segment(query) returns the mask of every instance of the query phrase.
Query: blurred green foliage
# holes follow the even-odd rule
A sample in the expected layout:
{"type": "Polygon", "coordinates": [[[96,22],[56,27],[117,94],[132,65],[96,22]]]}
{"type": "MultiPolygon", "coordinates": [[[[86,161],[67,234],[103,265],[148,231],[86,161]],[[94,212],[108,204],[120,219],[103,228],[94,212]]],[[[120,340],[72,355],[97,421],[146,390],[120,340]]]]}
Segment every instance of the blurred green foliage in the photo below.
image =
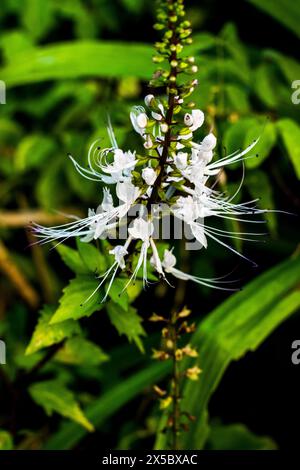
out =
{"type": "MultiPolygon", "coordinates": [[[[128,116],[131,105],[140,103],[154,68],[151,61],[153,4],[150,0],[121,0],[114,2],[102,0],[4,0],[1,5],[1,61],[0,78],[7,85],[6,104],[0,107],[0,202],[0,268],[3,273],[0,282],[0,335],[7,344],[8,364],[0,369],[0,386],[4,404],[0,417],[0,449],[21,448],[71,449],[83,441],[90,445],[86,434],[94,428],[110,445],[143,446],[143,437],[150,437],[152,446],[160,415],[155,402],[142,397],[145,391],[169,373],[167,364],[151,364],[149,353],[157,339],[155,330],[147,333],[147,314],[153,310],[170,308],[174,295],[161,286],[152,288],[150,301],[139,282],[120,297],[120,286],[115,285],[106,304],[101,304],[97,296],[84,303],[99,283],[93,274],[107,267],[105,243],[95,247],[78,242],[76,246],[59,245],[55,251],[36,246],[23,250],[32,240],[25,230],[31,219],[52,223],[53,217],[64,217],[54,212],[81,214],[98,205],[101,192],[100,186],[83,179],[74,170],[66,155],[71,152],[84,165],[89,144],[99,137],[105,147],[107,114],[111,117],[119,145],[129,149],[139,145],[130,125],[128,116]],[[124,413],[118,429],[103,430],[104,423],[136,396],[144,402],[143,421],[124,413]],[[135,38],[126,30],[137,24],[135,38]],[[11,391],[19,390],[17,398],[11,401],[11,391]],[[73,421],[60,423],[59,415],[73,421]],[[118,340],[121,334],[131,342],[118,340]]],[[[246,160],[246,175],[242,197],[260,198],[260,206],[297,212],[300,202],[296,189],[300,171],[300,108],[291,101],[293,81],[300,79],[300,65],[295,58],[277,50],[246,44],[239,38],[239,26],[229,22],[218,32],[196,32],[189,52],[197,57],[199,86],[194,93],[194,100],[207,116],[207,126],[213,126],[220,142],[219,153],[230,153],[246,146],[259,136],[256,159],[246,160]]],[[[250,283],[242,293],[235,294],[228,300],[199,287],[187,293],[187,303],[193,307],[197,330],[192,339],[199,350],[199,365],[204,372],[198,383],[184,385],[184,398],[197,420],[183,440],[185,448],[275,448],[270,439],[256,437],[242,425],[232,425],[231,429],[209,424],[207,405],[230,362],[253,350],[284,320],[298,309],[300,302],[296,287],[299,282],[299,259],[289,259],[298,242],[293,226],[281,213],[268,215],[270,238],[265,246],[245,247],[254,259],[262,260],[263,269],[279,264],[250,283]],[[199,311],[199,295],[205,300],[204,310],[199,311]]],[[[295,1],[249,1],[298,35],[300,8],[295,1]]],[[[231,256],[216,248],[187,259],[191,271],[213,273],[233,263],[231,256]]],[[[237,189],[242,171],[234,166],[225,177],[224,185],[231,193],[237,189]]],[[[197,4],[187,11],[199,30],[207,12],[197,4]]],[[[167,444],[159,432],[155,446],[163,449],[167,444]]]]}

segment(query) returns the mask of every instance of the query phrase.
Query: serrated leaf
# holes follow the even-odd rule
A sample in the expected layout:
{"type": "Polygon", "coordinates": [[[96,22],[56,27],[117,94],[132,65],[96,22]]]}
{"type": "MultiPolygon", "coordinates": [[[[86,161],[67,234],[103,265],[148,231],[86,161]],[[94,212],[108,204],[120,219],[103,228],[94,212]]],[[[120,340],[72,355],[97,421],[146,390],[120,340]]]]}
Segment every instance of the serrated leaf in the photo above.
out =
{"type": "Polygon", "coordinates": [[[74,396],[67,388],[58,381],[54,380],[49,380],[47,381],[39,382],[32,384],[29,388],[29,392],[33,400],[39,405],[43,407],[47,415],[51,415],[55,412],[78,423],[90,432],[94,430],[92,423],[86,418],[78,403],[75,401],[74,396]]]}
{"type": "Polygon", "coordinates": [[[296,122],[290,119],[286,118],[287,119],[282,119],[277,122],[277,127],[282,138],[285,147],[288,153],[288,155],[294,167],[298,179],[300,179],[300,128],[296,122]]]}
{"type": "Polygon", "coordinates": [[[88,273],[88,270],[82,259],[79,254],[78,251],[67,246],[62,244],[56,246],[56,249],[60,255],[65,264],[74,272],[77,274],[83,274],[88,273]]]}
{"type": "Polygon", "coordinates": [[[25,354],[28,355],[32,354],[38,351],[43,348],[48,347],[74,335],[80,333],[80,329],[79,325],[76,321],[72,320],[67,320],[50,326],[49,322],[55,311],[55,307],[51,306],[46,306],[41,310],[39,319],[34,331],[31,339],[29,344],[26,349],[25,354]]]}
{"type": "Polygon", "coordinates": [[[101,273],[105,271],[106,267],[106,262],[105,258],[101,252],[93,245],[89,243],[81,242],[79,238],[75,241],[77,242],[77,246],[79,254],[82,260],[89,271],[95,273],[101,273]]]}
{"type": "Polygon", "coordinates": [[[104,362],[108,361],[109,357],[101,348],[92,342],[82,337],[74,337],[69,339],[65,342],[60,350],[55,354],[55,359],[59,361],[67,364],[78,365],[90,365],[95,366],[103,363],[104,362]]]}
{"type": "Polygon", "coordinates": [[[107,309],[109,317],[112,323],[115,327],[120,335],[125,334],[130,342],[134,341],[138,347],[143,353],[144,350],[143,345],[140,337],[145,335],[145,331],[141,325],[142,319],[137,313],[135,309],[131,305],[126,312],[117,304],[111,301],[107,305],[107,309]]]}
{"type": "Polygon", "coordinates": [[[59,302],[60,304],[49,323],[52,324],[63,321],[68,319],[72,319],[76,320],[85,316],[89,316],[96,311],[100,310],[105,306],[101,302],[103,295],[103,291],[99,290],[93,293],[99,285],[99,280],[93,278],[89,276],[80,275],[73,279],[72,279],[68,285],[63,290],[63,294],[59,302]]]}
{"type": "MultiPolygon", "coordinates": [[[[161,362],[144,367],[139,371],[129,377],[122,380],[111,387],[99,397],[92,402],[87,408],[86,413],[87,417],[91,420],[97,429],[102,429],[104,423],[123,406],[141,393],[144,388],[160,381],[170,370],[170,364],[167,362],[161,362]]],[[[71,449],[75,447],[78,442],[84,437],[85,433],[84,429],[71,422],[64,423],[56,434],[52,434],[45,445],[45,449],[52,450],[71,449]]]]}

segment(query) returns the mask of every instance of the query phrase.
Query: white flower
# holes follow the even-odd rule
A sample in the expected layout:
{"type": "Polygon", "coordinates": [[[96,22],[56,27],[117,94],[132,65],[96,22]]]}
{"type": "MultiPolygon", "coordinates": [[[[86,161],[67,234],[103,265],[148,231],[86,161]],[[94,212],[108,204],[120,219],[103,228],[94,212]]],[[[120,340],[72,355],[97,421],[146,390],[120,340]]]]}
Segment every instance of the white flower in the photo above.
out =
{"type": "Polygon", "coordinates": [[[109,251],[109,253],[114,255],[115,256],[115,260],[118,264],[121,269],[123,269],[125,268],[125,264],[124,255],[125,257],[128,253],[127,249],[123,246],[122,245],[118,245],[113,248],[113,249],[109,251]]]}
{"type": "Polygon", "coordinates": [[[131,227],[128,228],[128,231],[131,236],[135,239],[139,239],[143,241],[147,241],[153,233],[154,229],[153,223],[149,221],[144,220],[143,218],[139,217],[134,220],[131,227]]]}
{"type": "Polygon", "coordinates": [[[186,126],[190,128],[191,132],[193,132],[202,126],[202,125],[204,121],[204,114],[201,110],[197,109],[196,110],[192,110],[191,115],[190,113],[186,113],[184,117],[184,122],[186,126]]]}
{"type": "Polygon", "coordinates": [[[213,150],[215,148],[217,141],[216,136],[215,138],[214,134],[210,133],[204,138],[201,144],[201,150],[205,151],[203,152],[208,152],[213,150]]]}
{"type": "Polygon", "coordinates": [[[153,146],[153,142],[151,138],[150,134],[147,134],[146,139],[144,143],[145,144],[143,144],[146,149],[151,149],[153,146]]]}
{"type": "Polygon", "coordinates": [[[157,174],[154,169],[150,167],[147,167],[142,170],[142,177],[146,183],[147,185],[152,186],[154,183],[157,177],[157,174]]]}
{"type": "Polygon", "coordinates": [[[140,191],[138,187],[134,186],[130,180],[128,179],[127,179],[123,181],[119,181],[116,186],[116,193],[120,201],[124,202],[125,204],[130,205],[134,203],[138,197],[140,193],[140,191]]]}
{"type": "Polygon", "coordinates": [[[162,265],[164,269],[166,272],[170,272],[172,269],[176,264],[176,259],[175,255],[173,255],[172,251],[165,249],[164,252],[164,257],[162,263],[162,265]]]}
{"type": "Polygon", "coordinates": [[[178,170],[183,170],[187,167],[188,161],[187,163],[188,157],[188,156],[187,152],[178,152],[175,157],[174,160],[175,165],[178,170]]]}
{"type": "Polygon", "coordinates": [[[153,94],[149,94],[145,96],[144,101],[146,105],[146,106],[150,107],[151,105],[151,103],[155,98],[153,94]]]}
{"type": "Polygon", "coordinates": [[[213,279],[203,278],[191,275],[179,270],[175,267],[177,261],[175,256],[172,252],[172,250],[167,250],[167,248],[164,252],[164,257],[162,262],[162,266],[165,272],[171,274],[178,279],[186,281],[192,281],[199,284],[212,288],[222,290],[233,291],[237,289],[232,289],[220,286],[223,282],[228,282],[222,280],[225,276],[218,278],[211,278],[213,279]]]}
{"type": "Polygon", "coordinates": [[[107,212],[113,209],[113,199],[111,195],[110,190],[107,188],[103,188],[103,199],[101,205],[101,209],[105,212],[107,212]]]}
{"type": "Polygon", "coordinates": [[[147,114],[145,113],[145,109],[141,106],[134,106],[130,114],[130,117],[134,130],[142,136],[145,134],[145,130],[147,126],[148,120],[147,114]]]}

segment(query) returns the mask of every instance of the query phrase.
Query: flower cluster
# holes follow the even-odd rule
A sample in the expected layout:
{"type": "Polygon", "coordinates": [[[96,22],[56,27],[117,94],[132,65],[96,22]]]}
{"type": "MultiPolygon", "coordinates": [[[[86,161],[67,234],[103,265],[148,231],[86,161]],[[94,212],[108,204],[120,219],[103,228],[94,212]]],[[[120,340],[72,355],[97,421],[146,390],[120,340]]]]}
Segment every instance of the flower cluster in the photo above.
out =
{"type": "Polygon", "coordinates": [[[143,144],[148,153],[148,157],[138,155],[134,152],[121,150],[117,145],[112,128],[108,128],[112,146],[106,149],[101,149],[96,142],[91,146],[88,155],[88,167],[81,166],[71,155],[70,157],[77,171],[85,178],[113,187],[119,203],[115,205],[111,191],[106,185],[103,189],[103,199],[97,210],[89,210],[88,217],[59,226],[50,228],[34,225],[33,230],[42,242],[56,241],[62,242],[72,237],[80,237],[82,242],[88,242],[108,235],[111,230],[119,227],[131,208],[138,205],[140,214],[128,223],[128,236],[124,243],[113,247],[109,252],[115,258],[110,268],[102,276],[99,287],[110,277],[108,291],[119,270],[124,270],[131,245],[139,241],[139,255],[133,271],[125,288],[142,272],[143,282],[147,284],[148,258],[153,269],[165,280],[169,273],[179,279],[190,280],[212,287],[226,289],[219,284],[226,281],[196,277],[176,269],[176,258],[171,250],[165,250],[163,257],[160,257],[153,235],[154,231],[153,214],[148,215],[149,204],[160,202],[153,199],[156,182],[160,178],[159,194],[167,204],[170,214],[188,225],[193,235],[203,248],[207,248],[209,238],[234,251],[235,249],[223,240],[229,237],[247,239],[247,233],[232,233],[212,227],[207,221],[215,217],[234,220],[246,220],[247,215],[259,214],[266,211],[255,208],[255,202],[234,204],[233,200],[236,195],[229,197],[216,190],[209,182],[211,177],[216,177],[225,166],[243,160],[254,147],[255,141],[246,149],[213,162],[214,151],[217,143],[214,133],[209,133],[199,142],[194,141],[194,132],[200,128],[205,120],[202,110],[194,110],[183,115],[182,121],[177,123],[179,131],[177,136],[172,138],[165,166],[161,169],[159,164],[164,148],[164,136],[167,130],[165,119],[166,111],[164,105],[152,95],[147,95],[145,99],[146,110],[143,106],[135,107],[129,115],[134,129],[143,138],[143,144]]]}
{"type": "Polygon", "coordinates": [[[255,233],[231,232],[215,227],[210,223],[214,218],[237,221],[262,222],[250,220],[248,216],[267,212],[255,207],[256,201],[238,204],[234,201],[243,183],[243,179],[235,194],[228,196],[215,188],[218,178],[224,167],[254,156],[251,152],[257,141],[244,149],[219,159],[215,158],[217,139],[212,130],[206,135],[201,131],[205,119],[203,111],[196,108],[189,98],[198,81],[190,76],[197,72],[194,57],[183,54],[184,47],[192,42],[190,23],[184,19],[183,0],[161,0],[156,29],[165,31],[161,42],[156,43],[157,54],[153,60],[160,65],[150,83],[151,87],[164,87],[166,91],[165,97],[159,98],[149,93],[144,100],[144,106],[135,106],[129,115],[133,128],[142,139],[143,149],[142,156],[135,151],[125,151],[119,148],[110,121],[108,127],[111,148],[99,148],[99,141],[94,142],[88,153],[88,166],[82,166],[70,155],[75,168],[85,179],[98,182],[103,189],[103,200],[96,210],[90,210],[86,218],[74,220],[64,225],[50,228],[34,225],[33,230],[42,243],[53,241],[60,243],[72,237],[79,237],[83,243],[116,234],[119,241],[125,238],[119,234],[126,232],[125,241],[111,247],[109,253],[112,257],[111,267],[100,278],[98,289],[108,280],[107,295],[115,277],[121,271],[129,277],[126,286],[138,276],[147,284],[149,270],[154,271],[160,279],[168,280],[170,275],[182,280],[189,280],[211,287],[228,290],[227,281],[222,278],[209,279],[193,276],[176,268],[176,258],[171,249],[166,249],[161,254],[156,242],[154,222],[168,215],[184,225],[197,242],[199,248],[207,248],[210,239],[216,242],[245,258],[227,242],[228,237],[246,240],[255,233]],[[182,75],[188,75],[187,80],[181,79],[182,75]],[[159,209],[164,202],[164,211],[159,209]]]}

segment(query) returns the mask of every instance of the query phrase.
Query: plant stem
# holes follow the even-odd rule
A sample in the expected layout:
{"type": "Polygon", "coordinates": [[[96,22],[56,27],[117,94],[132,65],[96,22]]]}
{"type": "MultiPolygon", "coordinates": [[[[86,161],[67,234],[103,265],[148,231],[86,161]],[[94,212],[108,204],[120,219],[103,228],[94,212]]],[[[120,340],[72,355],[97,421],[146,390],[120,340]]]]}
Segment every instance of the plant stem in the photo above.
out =
{"type": "Polygon", "coordinates": [[[173,343],[173,351],[172,358],[173,362],[172,393],[173,402],[172,423],[172,450],[179,450],[179,443],[178,439],[179,435],[180,417],[180,383],[179,385],[180,376],[176,354],[178,338],[177,337],[176,321],[177,321],[176,311],[175,310],[171,313],[170,324],[170,336],[173,343]]]}
{"type": "MultiPolygon", "coordinates": [[[[170,145],[171,141],[172,129],[173,117],[175,102],[175,94],[170,92],[170,88],[176,88],[176,82],[170,80],[170,77],[174,77],[177,78],[177,67],[170,64],[174,61],[177,61],[177,53],[175,49],[171,53],[168,59],[170,67],[170,74],[167,87],[168,99],[168,103],[166,115],[166,124],[168,125],[168,129],[165,135],[162,153],[160,159],[160,169],[156,180],[153,186],[152,194],[148,202],[148,208],[150,208],[151,204],[157,202],[159,189],[161,188],[162,179],[164,175],[164,171],[169,152],[170,145]]],[[[176,27],[175,23],[168,20],[168,27],[172,32],[172,36],[169,42],[175,46],[178,40],[176,31],[176,27]]],[[[175,10],[172,8],[168,10],[169,18],[174,14],[175,10]]],[[[168,0],[169,4],[174,7],[175,3],[175,0],[168,0]]]]}

